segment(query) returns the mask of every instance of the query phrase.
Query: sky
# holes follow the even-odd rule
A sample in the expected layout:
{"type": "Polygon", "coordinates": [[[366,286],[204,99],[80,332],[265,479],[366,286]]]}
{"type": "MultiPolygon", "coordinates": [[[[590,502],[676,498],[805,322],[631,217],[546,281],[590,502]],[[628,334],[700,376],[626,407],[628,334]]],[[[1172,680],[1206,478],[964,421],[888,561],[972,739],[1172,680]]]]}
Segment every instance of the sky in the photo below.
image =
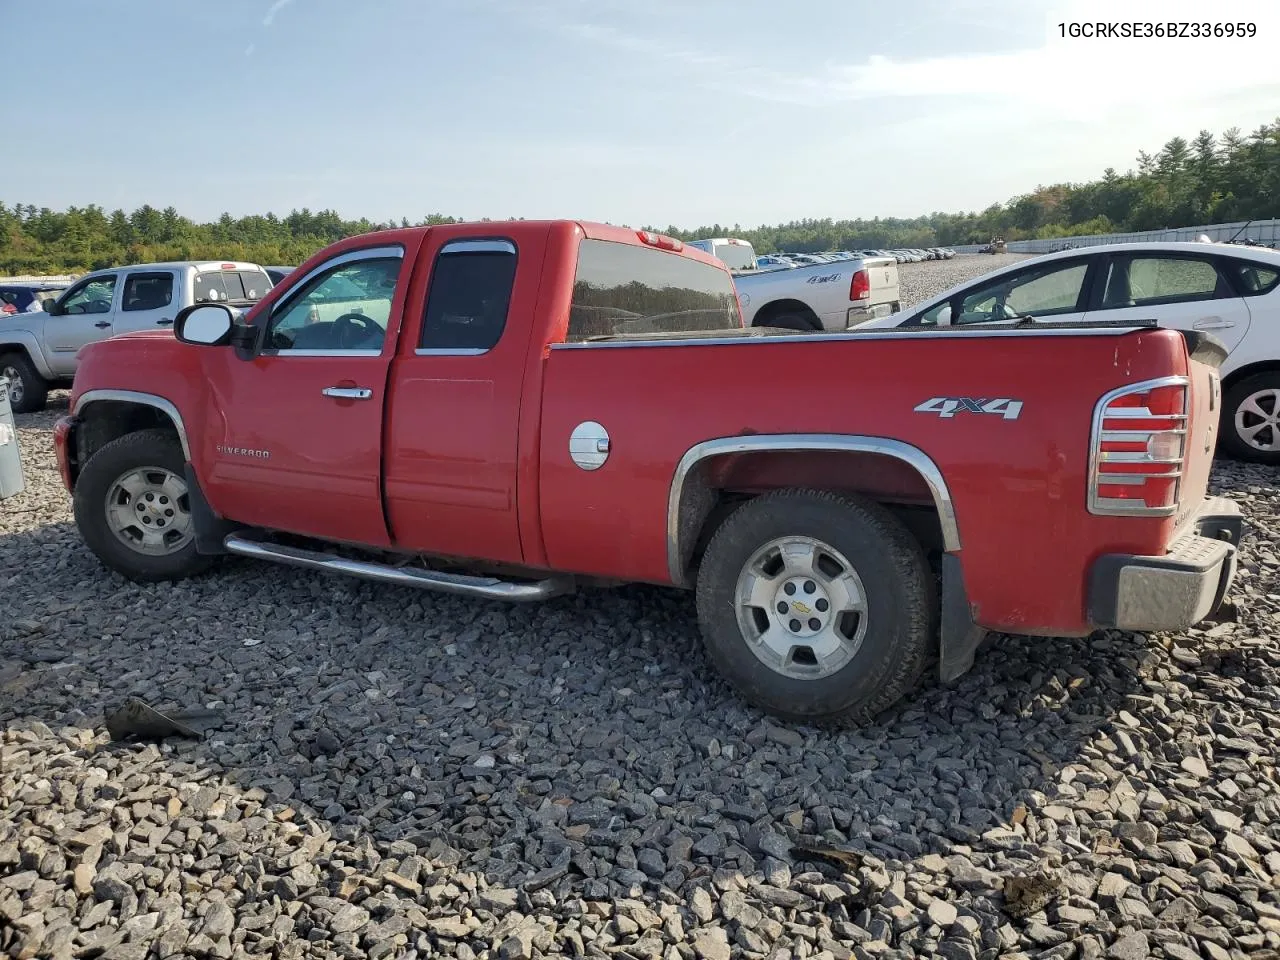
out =
{"type": "Polygon", "coordinates": [[[110,209],[170,205],[199,221],[307,207],[380,221],[438,213],[466,217],[570,217],[637,225],[769,224],[810,217],[839,219],[979,210],[1048,183],[1094,179],[1106,168],[1132,169],[1139,150],[1155,151],[1172,136],[1238,127],[1245,133],[1280,117],[1280,68],[1271,54],[1280,36],[1280,2],[1270,0],[936,0],[250,0],[0,0],[0,33],[7,47],[0,85],[0,200],[60,208],[95,203],[110,209]],[[1237,40],[1062,38],[1057,22],[1116,20],[1120,8],[1128,20],[1254,21],[1258,35],[1237,40]]]}

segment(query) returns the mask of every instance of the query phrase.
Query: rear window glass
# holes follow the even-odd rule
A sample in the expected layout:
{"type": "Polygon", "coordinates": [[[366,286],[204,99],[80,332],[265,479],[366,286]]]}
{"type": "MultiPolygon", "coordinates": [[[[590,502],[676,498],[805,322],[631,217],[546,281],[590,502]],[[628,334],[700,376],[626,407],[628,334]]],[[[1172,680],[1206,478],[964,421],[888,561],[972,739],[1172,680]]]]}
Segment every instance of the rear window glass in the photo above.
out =
{"type": "Polygon", "coordinates": [[[673,253],[619,242],[584,239],[580,246],[566,341],[572,342],[619,335],[721,330],[742,327],[731,275],[719,268],[673,253]]]}
{"type": "Polygon", "coordinates": [[[194,282],[194,302],[209,302],[226,300],[239,301],[258,301],[270,290],[272,285],[269,277],[264,271],[203,271],[196,274],[194,282]]]}
{"type": "Polygon", "coordinates": [[[1280,269],[1273,268],[1257,263],[1234,260],[1233,264],[1241,291],[1246,295],[1256,295],[1268,293],[1275,288],[1280,280],[1280,269]]]}

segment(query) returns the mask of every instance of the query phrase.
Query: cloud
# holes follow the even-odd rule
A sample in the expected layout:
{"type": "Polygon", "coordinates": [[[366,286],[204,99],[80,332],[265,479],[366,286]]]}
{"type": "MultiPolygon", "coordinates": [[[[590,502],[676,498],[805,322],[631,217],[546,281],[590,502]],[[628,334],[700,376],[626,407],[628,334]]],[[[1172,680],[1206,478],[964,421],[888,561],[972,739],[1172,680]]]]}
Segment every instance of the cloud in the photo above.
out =
{"type": "Polygon", "coordinates": [[[254,53],[255,49],[255,44],[249,43],[244,51],[244,56],[248,57],[254,53]]]}
{"type": "MultiPolygon", "coordinates": [[[[1045,11],[1043,38],[1012,51],[989,53],[977,51],[930,57],[872,55],[861,62],[835,61],[795,70],[754,62],[749,57],[704,49],[672,39],[622,30],[612,25],[560,19],[554,28],[586,44],[611,47],[651,60],[688,68],[695,84],[720,93],[781,105],[824,105],[880,99],[964,98],[1048,110],[1066,119],[1091,120],[1135,110],[1173,110],[1180,103],[1202,102],[1280,87],[1271,58],[1259,55],[1256,40],[1135,37],[1093,40],[1059,35],[1058,22],[1204,21],[1185,0],[1134,0],[1145,16],[1125,10],[1124,19],[1104,5],[1111,0],[1059,0],[1045,11]]],[[[1256,22],[1259,36],[1273,26],[1280,30],[1280,6],[1254,0],[1214,0],[1223,7],[1212,19],[1256,22]]],[[[997,27],[1004,12],[988,0],[972,9],[975,19],[997,27]]]]}
{"type": "Polygon", "coordinates": [[[274,0],[267,12],[262,22],[264,27],[270,27],[274,21],[276,15],[294,0],[274,0]]]}

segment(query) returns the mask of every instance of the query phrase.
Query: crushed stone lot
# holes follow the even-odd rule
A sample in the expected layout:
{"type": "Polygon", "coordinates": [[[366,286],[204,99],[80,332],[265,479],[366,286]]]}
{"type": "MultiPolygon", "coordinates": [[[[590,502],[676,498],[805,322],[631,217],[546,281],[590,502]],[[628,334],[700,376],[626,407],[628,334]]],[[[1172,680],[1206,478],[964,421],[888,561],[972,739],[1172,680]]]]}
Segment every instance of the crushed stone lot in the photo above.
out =
{"type": "MultiPolygon", "coordinates": [[[[1219,460],[1211,489],[1242,504],[1247,534],[1228,616],[1181,634],[1100,633],[1084,641],[993,636],[955,687],[928,683],[873,725],[841,734],[774,724],[743,705],[715,676],[699,647],[692,597],[636,586],[521,606],[491,604],[238,560],[189,583],[140,586],[107,572],[80,541],[53,459],[51,425],[67,408],[64,392],[43,413],[17,417],[28,490],[0,507],[0,956],[16,958],[503,958],[582,956],[664,960],[1043,957],[1117,960],[1280,957],[1280,558],[1278,471],[1219,460]],[[133,693],[160,709],[207,710],[201,738],[111,745],[103,715],[133,693]]],[[[1006,259],[976,256],[900,268],[913,303],[1006,259]]]]}

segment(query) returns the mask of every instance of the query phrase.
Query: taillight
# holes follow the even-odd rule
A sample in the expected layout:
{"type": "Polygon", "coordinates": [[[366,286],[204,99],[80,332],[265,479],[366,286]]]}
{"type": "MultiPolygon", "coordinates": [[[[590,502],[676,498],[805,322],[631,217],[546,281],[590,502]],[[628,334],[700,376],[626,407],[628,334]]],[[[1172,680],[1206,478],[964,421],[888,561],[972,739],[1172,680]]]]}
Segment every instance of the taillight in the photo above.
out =
{"type": "Polygon", "coordinates": [[[849,298],[852,301],[866,299],[870,297],[870,278],[867,269],[860,269],[854,273],[851,282],[849,298]]]}
{"type": "Polygon", "coordinates": [[[1091,439],[1088,509],[1096,515],[1167,516],[1176,512],[1180,496],[1187,435],[1189,380],[1184,377],[1168,377],[1120,387],[1104,396],[1095,407],[1091,439]]]}
{"type": "Polygon", "coordinates": [[[639,230],[636,235],[645,244],[663,249],[679,252],[683,250],[683,243],[677,239],[649,231],[639,230]]]}

